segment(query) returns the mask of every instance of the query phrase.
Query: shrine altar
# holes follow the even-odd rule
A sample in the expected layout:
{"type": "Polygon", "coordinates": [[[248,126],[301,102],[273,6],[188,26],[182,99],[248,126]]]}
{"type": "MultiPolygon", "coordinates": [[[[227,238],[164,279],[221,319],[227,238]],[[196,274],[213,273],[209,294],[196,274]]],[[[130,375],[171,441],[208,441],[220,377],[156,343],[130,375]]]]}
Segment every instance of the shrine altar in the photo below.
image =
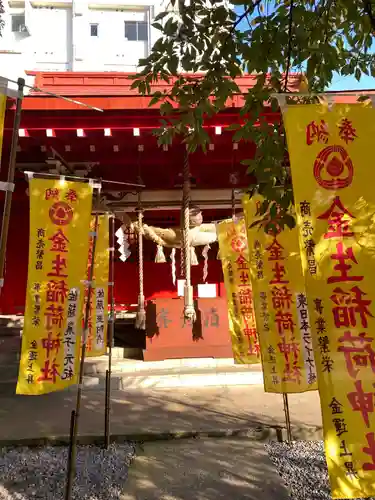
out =
{"type": "Polygon", "coordinates": [[[194,302],[197,318],[193,325],[184,323],[183,311],[184,303],[182,298],[162,298],[149,301],[146,310],[147,315],[146,346],[144,361],[154,361],[166,359],[195,358],[232,358],[233,356],[229,331],[228,314],[226,299],[222,297],[214,298],[197,298],[194,302]]]}

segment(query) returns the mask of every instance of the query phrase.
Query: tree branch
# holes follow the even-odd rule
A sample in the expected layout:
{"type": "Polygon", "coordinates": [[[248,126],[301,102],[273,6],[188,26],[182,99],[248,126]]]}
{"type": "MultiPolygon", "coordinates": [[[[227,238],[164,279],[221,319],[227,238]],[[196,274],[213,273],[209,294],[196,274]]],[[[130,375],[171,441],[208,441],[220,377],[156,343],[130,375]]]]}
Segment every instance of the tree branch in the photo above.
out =
{"type": "Polygon", "coordinates": [[[292,36],[293,14],[293,9],[294,7],[293,0],[291,0],[290,3],[289,19],[288,36],[288,46],[287,63],[285,75],[285,81],[284,92],[287,92],[288,84],[288,79],[290,70],[291,62],[292,40],[292,36]]]}
{"type": "Polygon", "coordinates": [[[233,25],[233,26],[230,33],[232,34],[238,25],[249,13],[254,11],[254,9],[260,5],[262,1],[263,0],[255,0],[255,2],[249,6],[248,7],[244,12],[244,13],[239,16],[239,17],[233,25]]]}
{"type": "Polygon", "coordinates": [[[370,20],[373,31],[375,32],[375,14],[372,9],[372,0],[362,0],[362,4],[363,2],[364,9],[370,20]]]}

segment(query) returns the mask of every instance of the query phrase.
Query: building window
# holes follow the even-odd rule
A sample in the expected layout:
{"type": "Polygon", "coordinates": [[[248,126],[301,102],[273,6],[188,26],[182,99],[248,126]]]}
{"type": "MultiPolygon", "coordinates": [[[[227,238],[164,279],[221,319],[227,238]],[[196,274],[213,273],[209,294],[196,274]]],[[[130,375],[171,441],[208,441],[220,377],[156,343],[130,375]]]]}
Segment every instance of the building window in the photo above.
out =
{"type": "Polygon", "coordinates": [[[13,14],[11,17],[11,26],[12,32],[16,32],[20,33],[25,32],[27,31],[25,23],[25,14],[13,14]]]}
{"type": "Polygon", "coordinates": [[[93,37],[98,37],[98,24],[90,24],[90,36],[93,37]]]}
{"type": "Polygon", "coordinates": [[[144,21],[125,21],[125,37],[130,41],[148,41],[148,23],[144,21]]]}

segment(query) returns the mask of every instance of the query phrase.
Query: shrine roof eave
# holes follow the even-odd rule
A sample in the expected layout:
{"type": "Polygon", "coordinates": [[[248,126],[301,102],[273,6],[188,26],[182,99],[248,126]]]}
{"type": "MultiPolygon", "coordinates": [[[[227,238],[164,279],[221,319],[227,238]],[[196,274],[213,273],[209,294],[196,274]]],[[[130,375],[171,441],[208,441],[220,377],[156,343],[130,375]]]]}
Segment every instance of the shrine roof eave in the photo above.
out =
{"type": "MultiPolygon", "coordinates": [[[[35,88],[66,97],[76,98],[82,103],[105,110],[141,110],[158,109],[160,105],[156,104],[150,108],[151,97],[140,95],[137,89],[131,89],[133,73],[105,72],[38,72],[26,71],[27,74],[34,77],[35,88]]],[[[84,109],[82,106],[44,93],[39,91],[31,90],[23,103],[23,110],[73,110],[84,109]]],[[[241,92],[227,102],[227,108],[242,108],[247,91],[256,84],[257,75],[243,75],[235,80],[241,92]]],[[[288,91],[293,92],[298,91],[301,79],[301,74],[291,74],[289,78],[288,91]]],[[[151,86],[152,91],[167,91],[171,89],[174,82],[173,78],[169,84],[163,81],[154,82],[151,86]]],[[[184,75],[188,78],[203,77],[203,73],[184,75]]]]}
{"type": "MultiPolygon", "coordinates": [[[[137,95],[139,96],[105,96],[103,95],[83,97],[79,95],[73,96],[78,99],[80,103],[88,105],[86,107],[57,97],[45,96],[28,96],[24,98],[22,107],[23,111],[79,111],[90,110],[89,107],[98,108],[103,111],[128,110],[136,110],[143,114],[150,110],[158,110],[160,107],[160,103],[149,107],[152,97],[137,95]]],[[[228,108],[241,109],[244,103],[244,96],[234,96],[227,104],[228,108]]],[[[10,109],[14,109],[14,104],[11,104],[10,109]]]]}
{"type": "MultiPolygon", "coordinates": [[[[138,89],[131,89],[135,73],[108,72],[35,72],[27,71],[26,73],[35,78],[34,84],[37,88],[65,96],[95,96],[99,95],[106,96],[139,96],[138,89]]],[[[249,88],[253,88],[257,82],[257,75],[253,74],[245,74],[235,79],[241,94],[246,94],[249,88]]],[[[163,80],[151,83],[151,92],[167,90],[171,90],[176,79],[172,77],[168,83],[163,80]]],[[[288,92],[297,92],[300,87],[302,75],[291,73],[288,78],[288,92]]],[[[203,78],[205,73],[198,73],[196,74],[181,74],[188,79],[203,78]]],[[[31,91],[30,95],[38,94],[40,92],[31,91]]]]}
{"type": "MultiPolygon", "coordinates": [[[[40,72],[26,71],[28,75],[34,77],[34,86],[42,91],[30,90],[28,96],[23,99],[23,111],[68,111],[87,111],[91,108],[44,93],[43,91],[74,99],[89,106],[107,111],[137,111],[138,115],[143,115],[158,111],[160,104],[156,104],[150,107],[151,96],[141,96],[136,89],[131,89],[133,73],[107,72],[40,72]]],[[[227,101],[226,105],[227,109],[238,110],[243,107],[247,92],[257,83],[257,75],[251,74],[241,76],[235,80],[241,92],[227,101]]],[[[335,92],[334,101],[340,103],[356,103],[358,92],[350,91],[335,92]]],[[[292,74],[288,77],[288,91],[292,93],[300,90],[302,74],[292,74]]],[[[160,81],[152,83],[151,88],[153,92],[158,91],[170,90],[175,80],[171,79],[170,83],[160,81]]],[[[188,78],[203,77],[203,73],[184,75],[188,78]]],[[[374,89],[360,91],[367,94],[375,94],[374,89]]],[[[9,109],[14,109],[14,101],[9,103],[9,109]]]]}

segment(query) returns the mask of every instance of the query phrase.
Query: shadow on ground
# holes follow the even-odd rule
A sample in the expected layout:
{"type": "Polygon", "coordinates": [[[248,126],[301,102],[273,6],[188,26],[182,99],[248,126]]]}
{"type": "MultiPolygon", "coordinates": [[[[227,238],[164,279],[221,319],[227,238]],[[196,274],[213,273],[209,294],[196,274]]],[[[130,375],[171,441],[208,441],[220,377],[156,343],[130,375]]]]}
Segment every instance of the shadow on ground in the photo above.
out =
{"type": "MultiPolygon", "coordinates": [[[[190,432],[195,431],[246,429],[262,426],[284,426],[284,415],[281,394],[265,394],[262,386],[250,386],[248,387],[217,387],[194,389],[181,389],[138,391],[113,391],[111,399],[111,433],[115,435],[140,436],[144,433],[190,432]]],[[[22,396],[1,397],[0,414],[0,441],[51,437],[52,436],[68,436],[71,410],[75,407],[76,392],[71,390],[37,397],[22,396]]],[[[317,393],[305,393],[290,396],[291,419],[297,437],[318,437],[312,433],[320,432],[321,422],[319,398],[317,393]]],[[[83,394],[79,433],[85,436],[101,436],[104,431],[104,391],[86,390],[83,394]]]]}
{"type": "Polygon", "coordinates": [[[137,452],[137,457],[129,472],[129,479],[126,485],[121,500],[215,500],[222,499],[283,500],[290,499],[287,491],[269,458],[263,444],[244,439],[240,440],[230,439],[208,439],[204,440],[188,440],[165,443],[147,443],[143,450],[137,452]]]}

